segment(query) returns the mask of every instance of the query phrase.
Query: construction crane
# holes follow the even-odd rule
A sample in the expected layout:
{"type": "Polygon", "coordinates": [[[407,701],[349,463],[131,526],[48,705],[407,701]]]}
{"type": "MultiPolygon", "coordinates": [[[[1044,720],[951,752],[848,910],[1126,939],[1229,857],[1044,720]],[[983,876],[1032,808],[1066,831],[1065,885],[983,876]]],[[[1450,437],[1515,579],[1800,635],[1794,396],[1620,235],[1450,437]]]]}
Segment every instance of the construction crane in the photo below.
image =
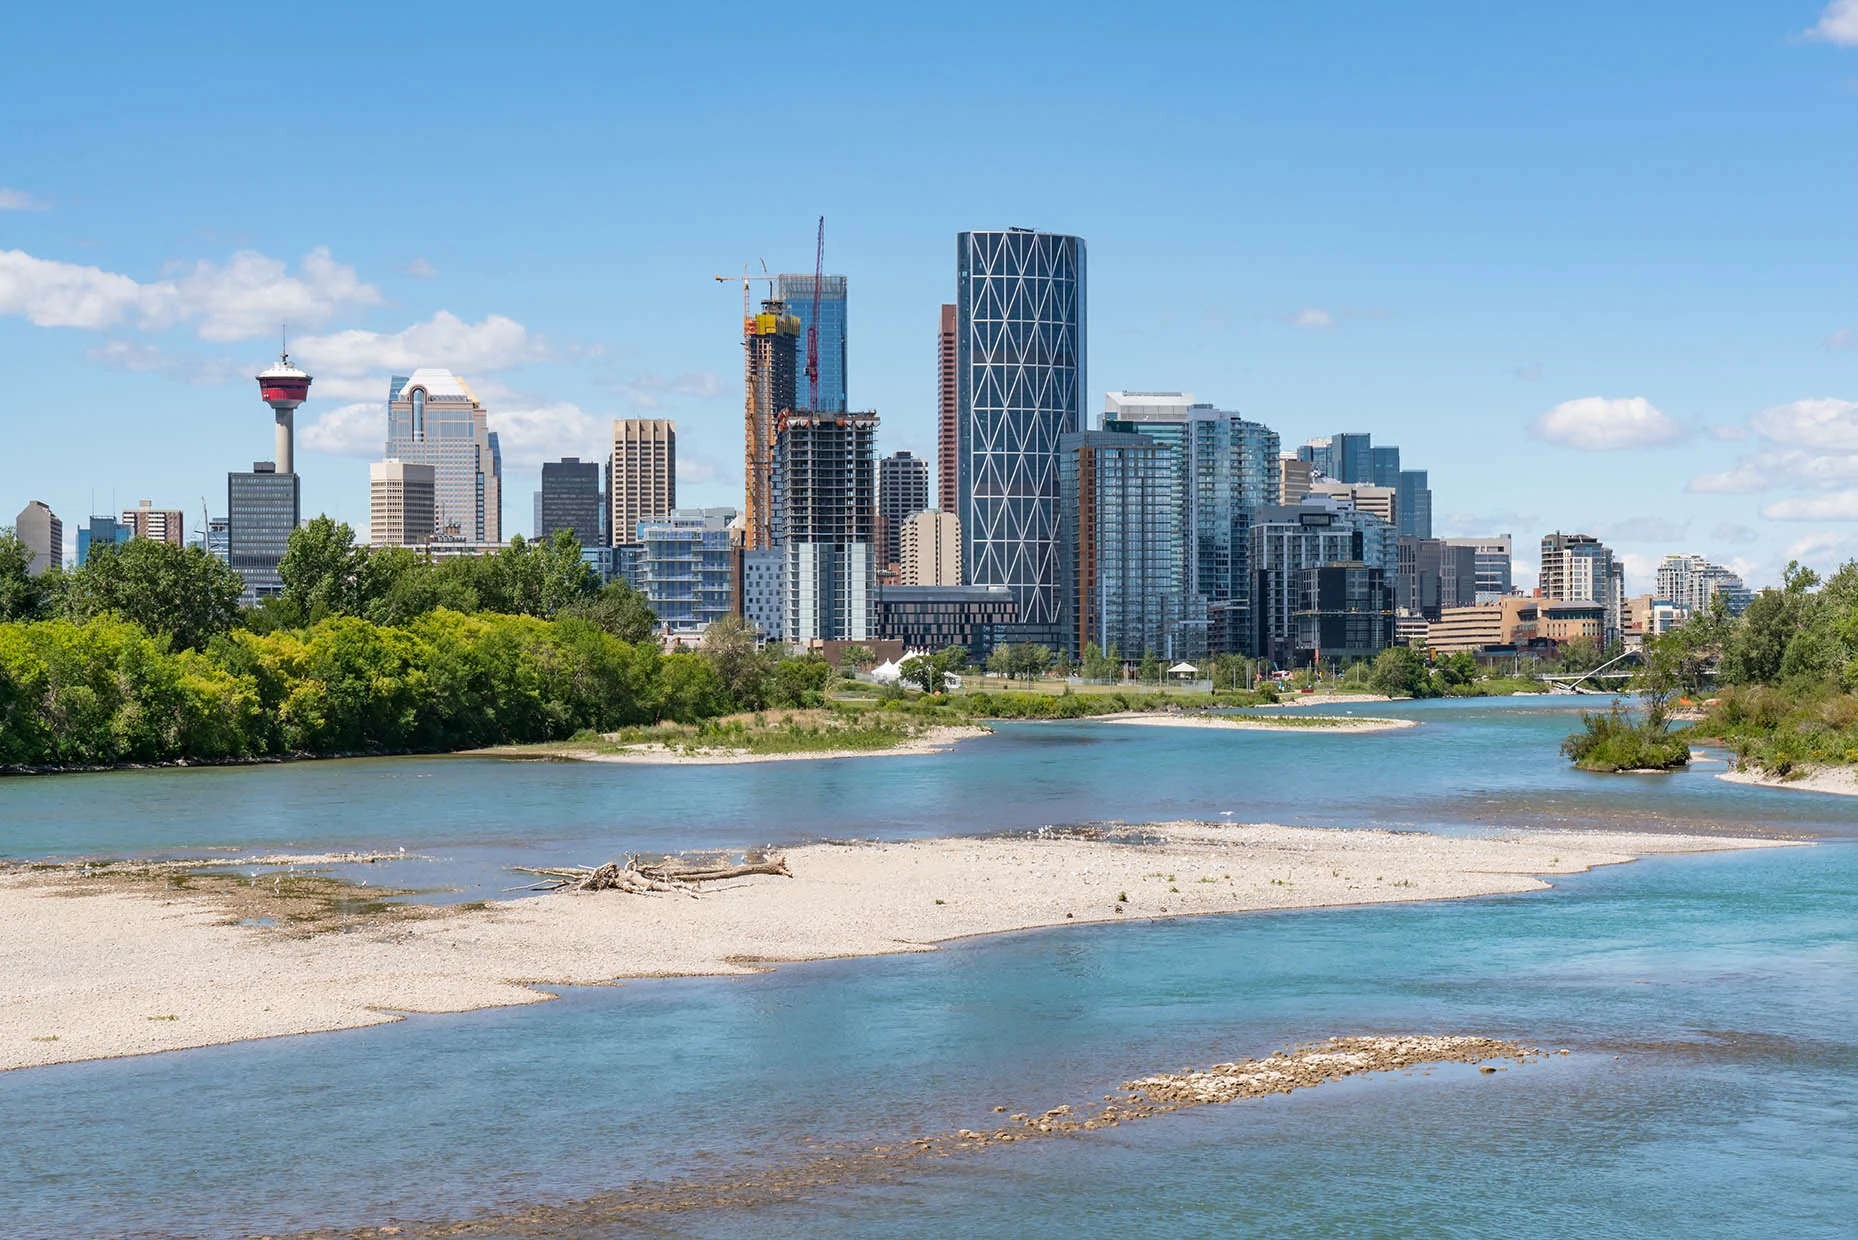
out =
{"type": "Polygon", "coordinates": [[[819,405],[818,333],[821,285],[823,281],[824,221],[823,214],[819,219],[817,232],[815,278],[812,290],[811,312],[808,319],[806,375],[809,387],[808,409],[818,411],[819,405]]]}
{"type": "Polygon", "coordinates": [[[751,274],[745,262],[743,272],[740,276],[726,275],[718,275],[713,278],[718,282],[730,282],[741,280],[744,302],[743,316],[745,320],[749,318],[751,313],[750,286],[753,281],[765,279],[769,284],[769,300],[773,300],[775,276],[768,272],[766,262],[764,258],[760,262],[762,270],[760,275],[751,274]]]}

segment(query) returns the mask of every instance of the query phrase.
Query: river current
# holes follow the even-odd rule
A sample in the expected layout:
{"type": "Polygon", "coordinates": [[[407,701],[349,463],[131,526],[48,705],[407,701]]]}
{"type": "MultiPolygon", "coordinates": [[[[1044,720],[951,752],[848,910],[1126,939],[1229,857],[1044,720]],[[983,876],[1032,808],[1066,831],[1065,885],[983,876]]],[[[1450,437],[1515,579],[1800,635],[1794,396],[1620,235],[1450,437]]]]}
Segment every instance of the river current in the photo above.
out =
{"type": "Polygon", "coordinates": [[[365,849],[421,856],[367,877],[429,887],[429,899],[476,899],[514,883],[508,865],[603,860],[630,852],[1018,830],[1053,824],[1198,818],[1458,832],[1525,826],[1754,832],[1818,838],[1820,846],[1649,860],[1559,880],[1551,892],[1454,902],[1063,928],[963,942],[931,954],[786,966],[755,978],[660,981],[566,991],[551,1003],[163,1055],[0,1073],[0,1234],[238,1236],[450,1218],[685,1182],[724,1186],[837,1149],[993,1123],[993,1114],[1090,1101],[1136,1075],[1252,1055],[1331,1034],[1412,1031],[1507,1036],[1574,1053],[1491,1076],[1467,1068],[1351,1081],[1293,1095],[1166,1116],[1071,1140],[1001,1148],[808,1189],[791,1200],[506,1229],[489,1234],[769,1236],[1682,1236],[1852,1236],[1858,1190],[1858,800],[1724,783],[1708,763],[1676,776],[1592,776],[1570,770],[1554,751],[1576,715],[1559,699],[1360,706],[1423,722],[1407,731],[1352,736],[1128,728],[1102,723],[1015,725],[941,755],[682,769],[432,757],[0,780],[0,856],[27,857],[365,849]]]}

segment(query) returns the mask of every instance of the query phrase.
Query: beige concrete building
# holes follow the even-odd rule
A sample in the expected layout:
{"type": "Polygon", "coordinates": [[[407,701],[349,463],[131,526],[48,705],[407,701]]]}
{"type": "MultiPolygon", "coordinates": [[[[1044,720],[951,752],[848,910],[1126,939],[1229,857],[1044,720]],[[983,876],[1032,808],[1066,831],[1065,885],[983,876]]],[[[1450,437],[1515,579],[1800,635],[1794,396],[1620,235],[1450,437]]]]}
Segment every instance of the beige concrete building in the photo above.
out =
{"type": "Polygon", "coordinates": [[[1327,494],[1349,501],[1357,511],[1369,513],[1397,528],[1397,492],[1395,488],[1365,484],[1355,484],[1327,481],[1310,483],[1306,493],[1327,494]]]}
{"type": "Polygon", "coordinates": [[[1293,452],[1280,454],[1279,504],[1286,506],[1297,506],[1309,492],[1313,481],[1314,468],[1311,462],[1302,460],[1293,452]]]}
{"type": "Polygon", "coordinates": [[[663,419],[615,419],[613,425],[613,449],[610,465],[609,491],[611,539],[614,545],[632,545],[638,542],[637,526],[640,521],[666,518],[676,507],[676,437],[674,421],[663,419]]]}
{"type": "Polygon", "coordinates": [[[953,513],[926,509],[912,514],[903,523],[900,539],[900,565],[899,584],[909,586],[955,586],[961,584],[961,534],[959,521],[953,513]]]}
{"type": "Polygon", "coordinates": [[[1538,635],[1540,600],[1518,596],[1505,598],[1493,603],[1464,607],[1442,608],[1440,620],[1429,625],[1427,643],[1432,651],[1439,653],[1475,652],[1493,647],[1525,645],[1538,635]]]}
{"type": "Polygon", "coordinates": [[[15,520],[15,534],[26,546],[32,556],[27,566],[27,574],[36,578],[52,568],[63,568],[63,531],[62,522],[43,501],[32,500],[22,509],[15,520]]]}
{"type": "Polygon", "coordinates": [[[120,524],[129,531],[132,538],[143,538],[165,542],[177,547],[183,546],[185,542],[184,517],[182,510],[154,509],[150,500],[140,500],[136,508],[122,510],[120,524]]]}
{"type": "Polygon", "coordinates": [[[434,466],[390,459],[370,464],[370,545],[377,547],[429,544],[435,535],[437,471],[434,466]]]}

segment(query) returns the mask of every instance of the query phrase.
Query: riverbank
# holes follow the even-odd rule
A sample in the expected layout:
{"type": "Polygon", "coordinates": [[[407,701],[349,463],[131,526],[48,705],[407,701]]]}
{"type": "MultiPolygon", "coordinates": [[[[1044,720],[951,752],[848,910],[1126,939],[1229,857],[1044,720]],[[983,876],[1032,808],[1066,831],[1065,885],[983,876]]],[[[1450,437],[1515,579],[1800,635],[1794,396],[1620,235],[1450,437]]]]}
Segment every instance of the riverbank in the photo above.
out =
{"type": "Polygon", "coordinates": [[[1419,726],[1416,720],[1345,716],[1280,716],[1275,719],[1248,718],[1199,713],[1166,714],[1124,713],[1098,717],[1101,722],[1146,726],[1303,733],[1322,732],[1357,733],[1394,731],[1419,726]]]}
{"type": "Polygon", "coordinates": [[[865,746],[760,752],[746,747],[685,742],[648,741],[610,744],[598,747],[574,740],[556,745],[531,745],[474,751],[461,756],[652,765],[734,765],[784,761],[833,759],[941,753],[960,741],[990,734],[992,729],[977,725],[936,725],[918,732],[878,738],[884,743],[865,746]]]}
{"type": "Polygon", "coordinates": [[[1770,773],[1756,768],[1744,767],[1717,773],[1717,778],[1728,782],[1766,787],[1858,797],[1858,767],[1817,767],[1797,768],[1785,776],[1770,773]]]}
{"type": "Polygon", "coordinates": [[[755,876],[706,887],[700,895],[560,894],[445,908],[368,905],[307,928],[291,924],[283,899],[302,897],[279,882],[277,917],[264,912],[269,874],[241,886],[237,904],[164,875],[85,874],[83,867],[19,868],[0,874],[0,1070],[389,1023],[414,1013],[445,1013],[542,1001],[549,986],[602,984],[620,978],[751,974],[774,963],[931,950],[952,939],[1075,923],[1467,897],[1544,890],[1552,877],[1649,855],[1774,846],[1785,841],[1671,835],[1532,832],[1485,840],[1375,831],[1172,823],[1095,831],[877,844],[816,844],[785,854],[793,877],[755,876]]]}

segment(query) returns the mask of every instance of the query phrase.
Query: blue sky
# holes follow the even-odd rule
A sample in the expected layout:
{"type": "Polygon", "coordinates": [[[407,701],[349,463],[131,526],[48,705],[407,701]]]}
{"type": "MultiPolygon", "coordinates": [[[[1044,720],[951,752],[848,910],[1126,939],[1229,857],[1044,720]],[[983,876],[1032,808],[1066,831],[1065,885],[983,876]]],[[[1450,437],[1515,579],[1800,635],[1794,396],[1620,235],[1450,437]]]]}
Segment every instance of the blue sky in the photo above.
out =
{"type": "Polygon", "coordinates": [[[223,512],[225,472],[270,454],[269,418],[252,382],[287,318],[317,396],[298,417],[305,506],[365,525],[367,461],[379,453],[387,373],[415,364],[452,366],[483,395],[506,444],[505,529],[525,530],[540,459],[599,455],[611,416],[676,418],[686,503],[740,503],[740,289],[710,279],[764,259],[774,271],[809,269],[815,217],[827,216],[827,268],[850,276],[850,397],[883,417],[882,450],[933,448],[936,307],[953,295],[953,237],[961,228],[1036,226],[1088,239],[1092,412],[1106,389],[1183,389],[1273,425],[1286,440],[1364,429],[1431,473],[1441,532],[1513,532],[1524,563],[1546,529],[1586,529],[1627,554],[1636,587],[1664,551],[1699,551],[1771,582],[1791,555],[1831,567],[1858,548],[1858,1],[1416,3],[1022,5],[321,6],[281,11],[195,5],[175,19],[141,7],[11,5],[0,26],[0,479],[0,518],[41,497],[68,521],[137,501],[223,512]]]}

